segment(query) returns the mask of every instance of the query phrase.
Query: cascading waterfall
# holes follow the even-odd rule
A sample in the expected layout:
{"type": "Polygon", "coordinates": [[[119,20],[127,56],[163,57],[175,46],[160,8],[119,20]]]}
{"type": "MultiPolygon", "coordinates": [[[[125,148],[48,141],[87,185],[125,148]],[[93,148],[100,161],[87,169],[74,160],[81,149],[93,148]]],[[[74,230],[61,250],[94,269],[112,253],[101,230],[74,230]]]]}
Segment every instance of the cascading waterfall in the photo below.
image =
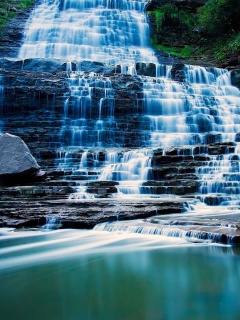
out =
{"type": "Polygon", "coordinates": [[[109,64],[118,64],[131,65],[138,61],[158,62],[153,52],[149,47],[149,29],[147,21],[144,15],[144,8],[146,4],[146,0],[131,1],[125,0],[114,1],[98,0],[86,0],[82,1],[76,0],[44,0],[41,4],[36,7],[29,20],[26,27],[24,43],[21,48],[19,54],[19,58],[55,58],[80,61],[83,60],[100,61],[109,64]]]}
{"type": "Polygon", "coordinates": [[[101,180],[112,180],[119,181],[119,185],[118,190],[121,195],[139,195],[141,192],[141,186],[142,182],[147,180],[150,178],[151,166],[151,158],[153,154],[152,149],[139,149],[141,150],[136,150],[125,152],[121,160],[117,159],[117,162],[115,157],[113,157],[113,161],[110,160],[112,163],[106,166],[103,170],[99,178],[101,180]]]}
{"type": "Polygon", "coordinates": [[[144,84],[144,89],[146,109],[146,113],[151,122],[151,135],[150,144],[152,147],[182,145],[192,145],[198,143],[208,143],[207,137],[211,134],[221,136],[220,141],[235,141],[235,136],[239,129],[240,121],[239,108],[240,96],[238,88],[230,86],[229,73],[221,69],[213,68],[207,71],[205,68],[194,66],[185,66],[186,83],[182,84],[166,79],[148,79],[144,84]]]}
{"type": "Polygon", "coordinates": [[[70,141],[70,146],[99,147],[105,144],[106,146],[114,144],[114,136],[112,133],[111,128],[115,125],[114,116],[114,98],[113,100],[114,91],[111,85],[111,81],[106,77],[101,76],[94,73],[88,74],[82,72],[78,73],[72,73],[69,79],[69,83],[71,91],[71,98],[66,100],[64,110],[64,119],[60,135],[62,136],[62,140],[70,141]],[[94,90],[100,94],[100,98],[96,99],[93,98],[94,90]]]}
{"type": "MultiPolygon", "coordinates": [[[[123,74],[137,75],[136,63],[153,63],[156,67],[156,75],[151,77],[138,76],[142,85],[143,97],[143,111],[141,116],[149,125],[142,139],[143,149],[123,151],[121,156],[112,150],[116,147],[126,147],[120,141],[116,142],[115,135],[118,125],[115,116],[115,91],[110,76],[92,72],[86,72],[77,67],[77,71],[71,72],[68,81],[72,96],[66,99],[60,135],[64,147],[85,148],[81,160],[73,159],[71,151],[63,151],[58,159],[62,168],[72,166],[73,174],[82,178],[85,174],[86,179],[119,180],[118,193],[135,196],[143,192],[142,183],[151,179],[151,160],[154,148],[162,148],[180,145],[190,145],[220,142],[236,141],[236,135],[240,130],[240,97],[239,90],[231,85],[229,72],[222,69],[193,66],[185,66],[183,82],[174,81],[171,76],[172,66],[158,64],[157,59],[149,45],[149,32],[144,10],[147,0],[132,1],[128,0],[86,0],[82,1],[72,0],[45,0],[36,6],[26,26],[24,42],[19,53],[20,58],[55,58],[75,62],[78,67],[83,60],[96,61],[105,65],[113,65],[123,74]],[[88,148],[110,148],[100,166],[96,159],[92,161],[94,174],[88,175],[88,148]]],[[[217,196],[217,204],[231,200],[238,201],[239,187],[238,145],[235,150],[223,156],[209,156],[210,160],[197,170],[196,174],[200,181],[199,198],[205,202],[205,195],[213,193],[217,196]]],[[[85,188],[82,184],[79,189],[80,198],[84,197],[85,188]]]]}

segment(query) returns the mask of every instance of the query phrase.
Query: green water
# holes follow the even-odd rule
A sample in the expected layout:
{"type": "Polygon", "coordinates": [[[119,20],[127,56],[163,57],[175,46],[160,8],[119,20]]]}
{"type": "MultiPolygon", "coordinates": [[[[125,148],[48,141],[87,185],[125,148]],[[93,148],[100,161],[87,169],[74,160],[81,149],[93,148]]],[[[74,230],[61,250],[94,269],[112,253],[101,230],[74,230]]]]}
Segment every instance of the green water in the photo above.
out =
{"type": "Polygon", "coordinates": [[[240,249],[218,246],[188,244],[181,240],[169,239],[157,236],[116,235],[98,232],[69,231],[65,232],[26,236],[4,236],[0,241],[1,246],[0,253],[1,262],[0,269],[0,304],[1,320],[62,320],[97,319],[106,320],[110,319],[149,320],[153,319],[174,320],[182,319],[187,320],[209,319],[240,320],[240,249]]]}

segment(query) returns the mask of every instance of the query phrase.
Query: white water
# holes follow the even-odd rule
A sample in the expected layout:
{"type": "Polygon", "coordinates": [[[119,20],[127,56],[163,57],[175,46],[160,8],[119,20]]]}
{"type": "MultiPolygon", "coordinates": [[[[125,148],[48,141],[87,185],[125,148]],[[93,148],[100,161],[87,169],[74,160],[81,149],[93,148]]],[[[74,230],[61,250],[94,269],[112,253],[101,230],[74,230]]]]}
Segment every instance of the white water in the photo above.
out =
{"type": "MultiPolygon", "coordinates": [[[[235,136],[240,130],[240,93],[236,87],[231,86],[230,75],[226,70],[214,68],[205,68],[197,66],[185,66],[184,73],[185,82],[181,83],[171,80],[171,66],[159,65],[153,51],[149,45],[149,29],[144,10],[147,0],[127,1],[86,0],[82,1],[72,0],[43,0],[34,10],[26,24],[24,42],[19,53],[20,58],[57,58],[69,61],[76,60],[77,66],[83,60],[102,62],[108,65],[121,65],[121,73],[136,74],[135,62],[156,63],[156,77],[140,77],[143,88],[144,119],[149,123],[148,135],[143,134],[142,143],[147,149],[124,151],[121,157],[107,159],[100,174],[98,161],[93,159],[95,173],[88,174],[87,152],[86,148],[121,147],[120,142],[116,143],[114,133],[118,125],[114,112],[114,99],[115,91],[112,87],[111,78],[100,74],[84,72],[80,70],[71,73],[68,81],[72,95],[66,100],[60,135],[65,147],[81,147],[85,149],[80,164],[72,161],[71,152],[64,152],[67,158],[61,162],[61,168],[71,166],[74,175],[85,175],[87,179],[119,180],[118,195],[135,196],[141,194],[141,184],[151,178],[151,166],[152,148],[201,144],[218,141],[222,142],[235,141],[235,136]],[[98,99],[94,96],[98,91],[98,99]]],[[[238,148],[235,148],[234,154],[224,155],[222,159],[213,156],[196,173],[201,181],[199,200],[205,201],[205,195],[213,194],[218,198],[217,203],[238,204],[240,189],[239,182],[238,148]]],[[[84,186],[80,184],[79,195],[72,196],[73,199],[86,198],[84,186]]]]}
{"type": "Polygon", "coordinates": [[[85,60],[100,61],[109,64],[120,64],[131,65],[137,61],[142,61],[157,62],[152,50],[149,47],[149,27],[144,12],[144,7],[147,1],[145,0],[132,1],[124,0],[119,1],[91,0],[82,1],[74,0],[66,0],[63,2],[59,0],[43,0],[35,9],[26,25],[24,43],[19,53],[19,58],[55,58],[80,61],[85,60]]]}
{"type": "Polygon", "coordinates": [[[93,146],[98,147],[102,146],[102,141],[106,141],[111,146],[114,142],[114,138],[109,130],[110,127],[115,123],[114,118],[114,91],[112,88],[111,82],[108,78],[101,75],[97,75],[94,73],[87,74],[83,72],[76,73],[72,73],[68,79],[71,92],[70,102],[68,98],[65,102],[63,123],[60,134],[63,141],[67,139],[71,146],[93,146]],[[92,97],[93,93],[96,88],[101,91],[101,97],[96,105],[93,101],[92,97]],[[97,120],[95,116],[97,113],[97,120]]]}
{"type": "Polygon", "coordinates": [[[146,116],[150,119],[151,125],[151,134],[150,145],[153,147],[163,146],[164,147],[180,145],[192,145],[198,143],[208,143],[206,137],[210,133],[213,135],[220,134],[220,141],[235,141],[235,135],[240,129],[240,111],[239,107],[240,99],[240,93],[238,89],[230,85],[230,73],[221,69],[213,68],[208,71],[204,67],[190,66],[185,66],[186,83],[182,84],[168,79],[147,79],[144,83],[144,89],[146,109],[146,116]]]}

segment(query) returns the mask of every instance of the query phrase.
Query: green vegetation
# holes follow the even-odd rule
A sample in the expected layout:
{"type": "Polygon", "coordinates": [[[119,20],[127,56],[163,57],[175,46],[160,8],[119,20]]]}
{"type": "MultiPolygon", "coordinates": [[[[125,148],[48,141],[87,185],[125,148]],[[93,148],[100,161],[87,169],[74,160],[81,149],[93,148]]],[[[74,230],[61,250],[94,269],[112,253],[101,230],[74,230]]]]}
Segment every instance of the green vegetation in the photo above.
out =
{"type": "Polygon", "coordinates": [[[173,0],[161,0],[155,9],[146,13],[150,15],[155,15],[156,26],[156,30],[151,39],[152,45],[157,48],[175,56],[182,57],[190,57],[192,53],[197,54],[202,54],[206,53],[214,56],[220,61],[228,56],[236,54],[240,51],[240,11],[239,0],[208,0],[203,6],[198,9],[191,9],[180,6],[173,0]]]}
{"type": "Polygon", "coordinates": [[[161,45],[160,46],[159,44],[155,46],[156,48],[165,52],[168,54],[178,57],[180,57],[189,58],[191,55],[193,50],[190,46],[186,45],[182,48],[172,47],[161,45]]]}
{"type": "Polygon", "coordinates": [[[226,56],[240,52],[240,11],[239,0],[209,0],[206,4],[198,10],[199,16],[199,23],[201,27],[205,29],[206,35],[210,38],[207,44],[215,55],[219,60],[224,59],[226,56]]]}
{"type": "Polygon", "coordinates": [[[18,12],[25,9],[29,6],[30,6],[37,1],[35,0],[1,0],[0,3],[0,33],[2,33],[4,29],[4,28],[9,20],[10,19],[16,16],[18,12]]]}

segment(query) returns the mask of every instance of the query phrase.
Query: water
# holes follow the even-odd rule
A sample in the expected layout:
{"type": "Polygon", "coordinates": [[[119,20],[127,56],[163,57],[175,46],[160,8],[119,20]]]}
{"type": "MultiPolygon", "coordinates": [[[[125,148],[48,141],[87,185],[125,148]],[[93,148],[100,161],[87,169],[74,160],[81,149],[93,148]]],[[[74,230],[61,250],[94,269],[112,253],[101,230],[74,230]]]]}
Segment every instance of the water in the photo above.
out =
{"type": "Polygon", "coordinates": [[[61,218],[60,216],[50,215],[46,218],[46,224],[41,228],[48,230],[52,230],[61,228],[62,224],[61,223],[61,218]]]}
{"type": "MultiPolygon", "coordinates": [[[[130,1],[124,0],[119,1],[93,0],[78,1],[74,0],[59,1],[45,0],[36,6],[26,25],[24,42],[19,52],[19,58],[53,58],[67,60],[70,67],[73,60],[77,71],[70,71],[68,81],[71,94],[66,98],[59,139],[66,158],[59,167],[73,169],[73,177],[79,176],[83,180],[85,175],[86,179],[115,180],[119,181],[118,196],[130,196],[135,197],[147,193],[156,196],[155,188],[142,188],[143,183],[151,179],[151,160],[153,152],[150,148],[167,148],[173,146],[235,141],[236,135],[240,130],[240,93],[236,87],[231,86],[230,73],[222,69],[185,65],[183,71],[183,82],[174,81],[171,65],[159,64],[149,43],[149,29],[144,10],[147,0],[130,1]],[[118,89],[128,85],[127,79],[123,75],[132,75],[131,81],[141,88],[141,92],[135,97],[133,111],[126,110],[130,117],[137,117],[139,123],[137,133],[129,138],[127,129],[121,133],[122,121],[121,110],[117,102],[118,89]],[[124,150],[120,158],[109,162],[108,157],[100,163],[94,159],[89,176],[89,161],[84,161],[89,148],[106,148],[106,153],[111,153],[113,148],[124,148],[129,144],[142,150],[124,150]],[[106,73],[95,71],[82,71],[82,60],[95,61],[103,67],[112,66],[113,73],[106,73]],[[155,65],[155,73],[152,77],[138,76],[137,64],[146,66],[155,65]],[[69,154],[69,148],[80,147],[84,150],[80,164],[74,163],[69,154]]],[[[235,150],[222,158],[214,156],[196,171],[200,182],[198,199],[208,204],[238,204],[240,189],[239,182],[238,145],[235,150]],[[212,193],[214,200],[208,200],[212,193]]],[[[80,199],[86,197],[82,181],[78,190],[80,199]]],[[[70,196],[75,200],[79,196],[70,196]]],[[[129,127],[131,133],[131,121],[129,127]]]]}
{"type": "Polygon", "coordinates": [[[103,142],[107,145],[114,145],[114,137],[110,129],[115,124],[114,115],[114,91],[110,80],[106,77],[93,73],[87,74],[83,72],[76,73],[72,73],[68,81],[71,91],[71,98],[65,101],[63,123],[60,134],[62,142],[67,140],[71,146],[98,147],[102,146],[103,142]],[[93,101],[93,97],[94,90],[98,90],[100,97],[97,102],[93,101]]]}
{"type": "MultiPolygon", "coordinates": [[[[65,178],[76,182],[76,192],[71,195],[69,201],[93,200],[95,196],[87,192],[87,183],[92,180],[117,182],[118,193],[111,197],[142,199],[148,197],[177,198],[166,189],[166,194],[157,194],[151,186],[146,187],[144,183],[153,179],[153,156],[156,149],[165,157],[173,147],[178,146],[178,155],[190,156],[209,155],[208,159],[196,171],[200,184],[198,192],[186,208],[192,215],[212,213],[216,208],[208,208],[206,204],[223,204],[218,213],[229,213],[229,208],[239,205],[239,147],[235,137],[240,130],[240,97],[238,89],[231,86],[229,73],[225,70],[185,65],[183,83],[173,80],[172,66],[159,64],[149,44],[149,32],[144,10],[147,0],[78,0],[42,0],[34,9],[26,25],[24,42],[19,52],[19,58],[55,58],[67,61],[69,75],[68,82],[71,94],[66,97],[59,135],[61,145],[56,162],[60,170],[71,171],[72,175],[65,178]],[[127,86],[129,80],[140,89],[132,105],[131,117],[125,112],[123,116],[130,133],[132,117],[140,121],[134,137],[127,138],[134,147],[130,148],[121,128],[121,122],[116,97],[119,91],[127,86]],[[234,142],[225,148],[223,155],[209,154],[208,147],[203,144],[212,142],[234,142]],[[110,74],[96,71],[87,72],[82,69],[83,60],[96,61],[100,67],[113,70],[110,74]],[[150,62],[156,66],[151,77],[137,75],[137,63],[150,67],[150,62]],[[76,71],[72,71],[71,60],[76,65],[76,71]]],[[[185,233],[176,227],[164,228],[155,224],[142,226],[140,222],[120,222],[97,226],[95,230],[56,230],[61,224],[60,216],[50,216],[43,231],[14,231],[9,229],[0,229],[0,283],[0,310],[4,320],[80,319],[137,319],[190,320],[221,319],[236,320],[240,318],[239,296],[240,264],[239,248],[207,243],[189,243],[185,233]]]]}
{"type": "Polygon", "coordinates": [[[67,0],[63,2],[59,0],[43,0],[35,9],[26,25],[24,43],[20,50],[19,55],[20,58],[55,58],[82,61],[80,60],[103,61],[108,64],[118,64],[131,65],[136,61],[158,62],[149,46],[149,27],[144,12],[144,7],[147,0],[129,1],[125,0],[119,1],[91,0],[80,1],[74,0],[67,0]]]}
{"type": "Polygon", "coordinates": [[[30,320],[34,316],[35,320],[49,319],[54,320],[97,319],[136,319],[145,320],[166,319],[190,320],[194,319],[203,320],[207,318],[223,320],[237,320],[240,316],[240,310],[238,298],[240,293],[239,284],[240,276],[239,261],[239,249],[230,247],[186,244],[184,240],[147,235],[111,235],[107,233],[92,231],[65,230],[48,232],[8,233],[1,237],[0,294],[0,306],[2,319],[15,320],[30,320]]]}

